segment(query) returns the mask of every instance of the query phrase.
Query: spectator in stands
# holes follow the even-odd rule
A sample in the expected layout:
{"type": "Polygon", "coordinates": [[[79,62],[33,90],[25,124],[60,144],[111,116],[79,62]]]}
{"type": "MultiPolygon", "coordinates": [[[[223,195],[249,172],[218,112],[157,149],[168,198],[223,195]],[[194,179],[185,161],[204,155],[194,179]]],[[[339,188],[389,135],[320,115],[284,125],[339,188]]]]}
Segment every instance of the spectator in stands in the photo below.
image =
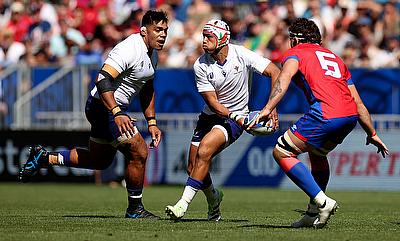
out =
{"type": "Polygon", "coordinates": [[[214,13],[211,4],[204,0],[192,0],[191,4],[188,8],[187,11],[188,19],[190,19],[194,21],[198,31],[201,31],[202,26],[204,26],[204,23],[208,21],[214,13]]]}
{"type": "Polygon", "coordinates": [[[81,46],[79,50],[75,56],[75,60],[76,64],[84,64],[88,65],[91,64],[100,65],[103,61],[101,49],[96,48],[96,40],[98,41],[98,40],[88,39],[85,44],[81,46]]]}
{"type": "Polygon", "coordinates": [[[66,59],[70,56],[76,54],[79,48],[86,44],[86,40],[82,33],[76,29],[72,28],[69,23],[66,19],[60,19],[59,25],[60,27],[60,34],[54,34],[50,40],[50,49],[53,54],[59,58],[66,59]]]}
{"type": "Polygon", "coordinates": [[[181,38],[175,38],[170,44],[167,61],[166,63],[166,67],[173,68],[184,68],[186,67],[187,59],[188,55],[185,48],[185,40],[183,36],[179,37],[181,38]]]}
{"type": "Polygon", "coordinates": [[[12,29],[7,28],[1,31],[0,32],[0,65],[3,66],[7,66],[13,64],[17,64],[22,58],[25,55],[26,51],[26,47],[23,43],[14,40],[14,33],[12,29]]]}
{"type": "Polygon", "coordinates": [[[349,67],[356,67],[361,65],[359,58],[360,52],[357,45],[359,43],[357,42],[348,42],[345,46],[345,47],[342,54],[342,58],[345,65],[349,67]]]}
{"type": "Polygon", "coordinates": [[[385,49],[391,54],[392,54],[395,59],[397,59],[398,60],[393,63],[394,64],[393,67],[399,66],[400,62],[400,37],[398,34],[397,36],[393,36],[386,38],[385,45],[385,49]]]}
{"type": "Polygon", "coordinates": [[[10,20],[11,16],[11,10],[9,6],[5,0],[0,0],[0,29],[4,29],[7,25],[10,20]]]}
{"type": "Polygon", "coordinates": [[[246,39],[245,33],[246,34],[245,30],[245,26],[243,22],[238,18],[236,18],[232,20],[232,22],[230,26],[232,26],[231,31],[231,41],[233,44],[237,44],[239,45],[243,44],[246,39]]]}
{"type": "Polygon", "coordinates": [[[39,47],[44,44],[48,44],[50,40],[52,35],[52,30],[51,25],[48,21],[40,19],[40,11],[39,9],[35,9],[32,14],[31,17],[32,21],[31,24],[28,29],[28,33],[25,39],[27,40],[27,39],[32,42],[32,47],[35,49],[41,48],[39,47]]]}
{"type": "Polygon", "coordinates": [[[355,40],[354,36],[347,32],[341,24],[339,21],[335,26],[331,39],[327,41],[326,45],[331,51],[340,56],[342,56],[344,50],[347,43],[351,42],[355,40]]]}
{"type": "Polygon", "coordinates": [[[185,32],[184,29],[184,25],[181,21],[176,19],[175,17],[175,13],[171,6],[167,4],[166,4],[159,6],[159,9],[167,13],[169,21],[168,36],[167,41],[165,47],[166,48],[168,49],[170,47],[171,43],[175,43],[176,39],[178,38],[182,38],[185,32]]]}
{"type": "Polygon", "coordinates": [[[31,17],[25,12],[25,8],[23,3],[19,2],[13,2],[11,5],[11,18],[7,26],[7,29],[11,30],[13,33],[13,39],[18,42],[23,42],[28,32],[29,26],[31,25],[32,21],[31,17]]]}
{"type": "MultiPolygon", "coordinates": [[[[382,15],[383,27],[383,31],[384,37],[399,36],[400,36],[400,19],[399,8],[396,8],[396,1],[392,0],[391,1],[387,1],[384,5],[384,9],[382,15]]],[[[399,4],[398,1],[397,4],[399,4]]]]}
{"type": "MultiPolygon", "coordinates": [[[[175,33],[181,33],[185,38],[185,46],[182,50],[185,54],[173,50],[170,54],[178,55],[195,56],[197,47],[196,41],[201,42],[201,25],[212,16],[219,16],[232,26],[231,35],[232,43],[239,43],[268,56],[270,50],[266,48],[272,37],[277,33],[279,41],[279,33],[282,23],[287,23],[285,27],[298,16],[306,16],[315,20],[317,24],[326,29],[326,34],[323,34],[324,44],[340,55],[344,50],[344,44],[350,39],[357,41],[366,38],[371,48],[388,51],[387,42],[390,37],[400,35],[400,21],[398,4],[395,0],[381,1],[328,0],[323,2],[315,0],[309,1],[299,0],[271,1],[261,0],[251,4],[234,5],[231,1],[211,4],[204,0],[174,0],[150,2],[144,1],[121,1],[87,0],[70,1],[66,0],[54,1],[36,0],[28,1],[11,1],[10,7],[5,0],[0,0],[0,26],[8,26],[14,33],[14,40],[22,43],[29,38],[33,41],[33,46],[37,46],[36,42],[38,34],[27,36],[29,26],[33,26],[39,21],[43,23],[47,21],[51,26],[51,31],[45,31],[47,35],[51,35],[50,45],[52,53],[63,62],[67,62],[73,59],[81,44],[69,45],[60,43],[61,25],[63,19],[69,27],[78,31],[82,38],[102,40],[103,48],[108,49],[131,34],[139,32],[141,18],[148,6],[159,6],[169,12],[171,23],[168,42],[165,48],[169,48],[169,41],[173,41],[175,33]]],[[[44,25],[40,24],[36,31],[47,29],[44,25]]],[[[353,65],[363,62],[357,57],[353,65]]],[[[361,45],[357,44],[357,52],[361,51],[361,45]]],[[[188,62],[178,66],[189,66],[188,62]]],[[[75,38],[79,35],[74,32],[75,38]]]]}
{"type": "MultiPolygon", "coordinates": [[[[8,108],[7,104],[4,100],[4,95],[2,87],[2,81],[0,78],[0,130],[3,129],[4,129],[6,122],[5,124],[5,119],[8,113],[8,108]]],[[[1,70],[1,66],[0,69],[1,70]]],[[[0,72],[1,74],[1,71],[0,72]]]]}

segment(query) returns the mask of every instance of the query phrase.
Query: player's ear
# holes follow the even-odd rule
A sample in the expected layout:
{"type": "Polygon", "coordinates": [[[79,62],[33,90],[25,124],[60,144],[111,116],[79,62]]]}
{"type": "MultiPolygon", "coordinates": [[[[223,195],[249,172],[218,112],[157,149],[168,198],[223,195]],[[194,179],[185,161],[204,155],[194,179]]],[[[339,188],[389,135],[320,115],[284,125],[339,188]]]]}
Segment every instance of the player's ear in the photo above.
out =
{"type": "Polygon", "coordinates": [[[147,34],[147,28],[144,26],[143,25],[140,29],[140,35],[142,36],[146,36],[147,34]]]}
{"type": "Polygon", "coordinates": [[[298,39],[296,38],[292,38],[290,39],[291,41],[290,40],[291,47],[294,47],[298,45],[298,39]]]}

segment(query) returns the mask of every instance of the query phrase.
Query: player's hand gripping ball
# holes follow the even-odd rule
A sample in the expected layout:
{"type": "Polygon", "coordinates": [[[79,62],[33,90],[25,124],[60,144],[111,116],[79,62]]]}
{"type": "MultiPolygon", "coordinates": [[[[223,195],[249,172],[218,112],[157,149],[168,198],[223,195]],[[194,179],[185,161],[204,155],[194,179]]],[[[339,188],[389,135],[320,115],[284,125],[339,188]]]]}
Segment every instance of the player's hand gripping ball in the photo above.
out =
{"type": "MultiPolygon", "coordinates": [[[[275,131],[275,130],[273,126],[273,120],[271,119],[266,122],[263,121],[256,124],[249,130],[246,131],[251,134],[256,136],[269,135],[273,134],[275,131]]],[[[243,124],[246,127],[254,120],[258,117],[260,111],[251,111],[245,116],[243,124]]]]}

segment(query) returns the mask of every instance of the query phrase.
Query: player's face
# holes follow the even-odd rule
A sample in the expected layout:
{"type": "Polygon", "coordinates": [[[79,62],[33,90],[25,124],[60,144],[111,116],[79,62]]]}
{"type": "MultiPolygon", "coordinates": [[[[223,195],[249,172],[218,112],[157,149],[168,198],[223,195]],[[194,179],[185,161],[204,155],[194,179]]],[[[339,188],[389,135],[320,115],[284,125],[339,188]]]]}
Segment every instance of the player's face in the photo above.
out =
{"type": "Polygon", "coordinates": [[[209,53],[213,53],[216,49],[217,45],[217,39],[214,34],[207,32],[203,32],[203,41],[202,46],[205,52],[209,53]]]}
{"type": "Polygon", "coordinates": [[[162,49],[164,45],[166,40],[168,27],[166,22],[160,21],[159,23],[148,26],[147,29],[148,44],[150,49],[162,50],[160,49],[162,49]]]}

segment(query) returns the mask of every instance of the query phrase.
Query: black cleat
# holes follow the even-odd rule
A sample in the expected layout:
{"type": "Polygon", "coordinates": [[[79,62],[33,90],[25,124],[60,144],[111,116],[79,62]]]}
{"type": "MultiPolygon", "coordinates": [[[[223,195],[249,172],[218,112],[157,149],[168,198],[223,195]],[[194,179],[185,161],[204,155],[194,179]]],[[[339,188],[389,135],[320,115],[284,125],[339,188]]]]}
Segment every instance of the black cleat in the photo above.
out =
{"type": "Polygon", "coordinates": [[[31,180],[29,179],[36,174],[40,169],[40,168],[44,167],[48,165],[48,158],[47,160],[48,153],[43,147],[39,145],[35,145],[35,146],[30,147],[30,154],[27,161],[26,162],[22,168],[20,169],[18,178],[18,180],[25,183],[31,180]]]}
{"type": "Polygon", "coordinates": [[[160,218],[160,217],[155,215],[148,211],[142,206],[141,206],[134,210],[127,209],[126,211],[125,218],[138,219],[150,219],[159,220],[160,218]]]}

